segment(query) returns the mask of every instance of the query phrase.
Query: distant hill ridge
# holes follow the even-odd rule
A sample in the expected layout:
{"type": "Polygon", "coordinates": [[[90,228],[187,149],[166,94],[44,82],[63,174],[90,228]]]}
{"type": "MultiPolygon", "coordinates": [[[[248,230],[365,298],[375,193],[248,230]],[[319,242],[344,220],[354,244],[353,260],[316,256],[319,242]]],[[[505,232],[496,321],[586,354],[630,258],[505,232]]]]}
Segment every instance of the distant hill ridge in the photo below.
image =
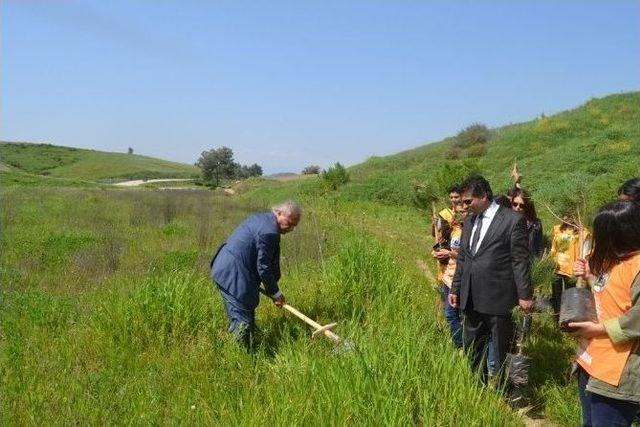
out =
{"type": "Polygon", "coordinates": [[[189,178],[198,176],[200,171],[194,166],[135,154],[115,153],[46,144],[0,141],[0,172],[22,173],[59,178],[92,181],[108,181],[132,179],[169,178],[189,178]]]}

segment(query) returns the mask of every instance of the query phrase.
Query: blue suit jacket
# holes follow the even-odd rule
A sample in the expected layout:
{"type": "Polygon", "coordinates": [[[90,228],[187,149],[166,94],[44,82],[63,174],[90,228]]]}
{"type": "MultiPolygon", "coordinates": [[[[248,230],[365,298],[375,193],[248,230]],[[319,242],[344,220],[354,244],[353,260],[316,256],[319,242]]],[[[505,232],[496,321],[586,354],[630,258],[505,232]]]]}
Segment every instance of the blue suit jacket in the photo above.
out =
{"type": "Polygon", "coordinates": [[[280,239],[279,228],[274,214],[270,212],[253,215],[238,226],[219,250],[212,264],[211,276],[214,281],[236,299],[239,304],[250,309],[257,307],[259,300],[259,283],[263,283],[268,294],[273,295],[280,291],[277,283],[281,276],[279,263],[280,249],[280,239]]]}

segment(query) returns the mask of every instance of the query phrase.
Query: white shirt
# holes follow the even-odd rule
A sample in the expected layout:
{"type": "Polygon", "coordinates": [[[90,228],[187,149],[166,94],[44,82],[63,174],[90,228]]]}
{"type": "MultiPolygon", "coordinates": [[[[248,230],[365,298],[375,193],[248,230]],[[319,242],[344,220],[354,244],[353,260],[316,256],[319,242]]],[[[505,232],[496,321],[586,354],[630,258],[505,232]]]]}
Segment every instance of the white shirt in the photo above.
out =
{"type": "MultiPolygon", "coordinates": [[[[500,206],[494,201],[488,207],[482,214],[482,226],[480,231],[480,235],[478,240],[476,248],[471,252],[475,253],[477,251],[481,244],[494,217],[500,206]]],[[[477,220],[476,220],[473,227],[470,242],[473,242],[473,237],[477,230],[477,220]]]]}

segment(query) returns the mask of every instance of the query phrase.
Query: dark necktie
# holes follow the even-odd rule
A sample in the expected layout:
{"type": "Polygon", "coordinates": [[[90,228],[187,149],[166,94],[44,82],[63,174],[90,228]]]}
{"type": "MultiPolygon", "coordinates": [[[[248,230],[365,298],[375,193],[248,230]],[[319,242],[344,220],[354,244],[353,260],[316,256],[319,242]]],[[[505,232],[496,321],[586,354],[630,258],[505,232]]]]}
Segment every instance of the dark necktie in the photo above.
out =
{"type": "Polygon", "coordinates": [[[471,246],[471,251],[473,255],[475,255],[477,250],[477,245],[480,237],[482,225],[483,214],[479,214],[475,220],[476,226],[475,232],[472,239],[471,246]]]}

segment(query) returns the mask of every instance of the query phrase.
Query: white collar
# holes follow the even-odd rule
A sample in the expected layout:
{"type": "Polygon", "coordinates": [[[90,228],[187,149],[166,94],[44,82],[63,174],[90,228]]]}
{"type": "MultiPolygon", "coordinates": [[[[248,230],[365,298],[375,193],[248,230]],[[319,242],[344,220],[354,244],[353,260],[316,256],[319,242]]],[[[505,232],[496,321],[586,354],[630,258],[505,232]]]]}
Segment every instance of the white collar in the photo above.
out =
{"type": "Polygon", "coordinates": [[[491,221],[500,207],[495,201],[492,201],[488,208],[482,213],[483,217],[483,221],[484,219],[491,221]]]}

